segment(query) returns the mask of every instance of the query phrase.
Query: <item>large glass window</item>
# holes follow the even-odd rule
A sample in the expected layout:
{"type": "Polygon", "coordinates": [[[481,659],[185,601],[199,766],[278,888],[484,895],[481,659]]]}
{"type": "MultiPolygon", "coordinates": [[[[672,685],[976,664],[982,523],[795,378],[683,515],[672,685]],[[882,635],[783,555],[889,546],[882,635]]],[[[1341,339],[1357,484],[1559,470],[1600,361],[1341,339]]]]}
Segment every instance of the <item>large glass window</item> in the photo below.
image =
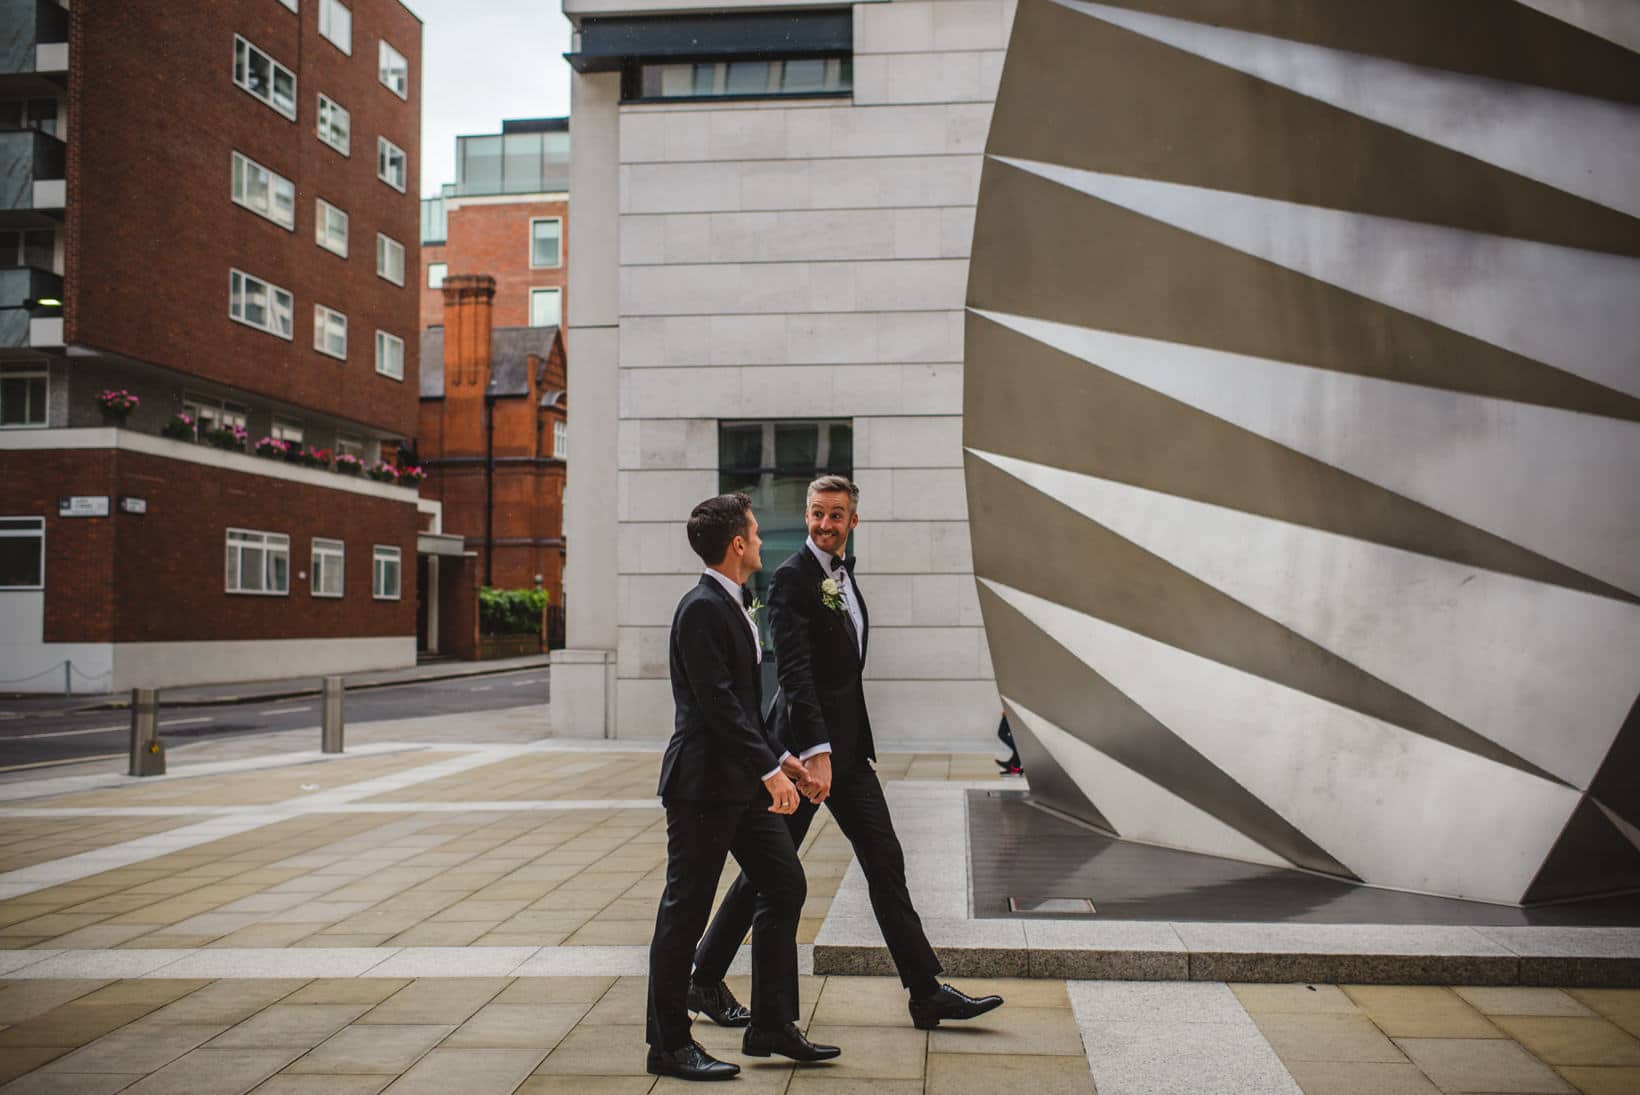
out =
{"type": "Polygon", "coordinates": [[[715,62],[641,65],[625,82],[625,99],[708,98],[843,95],[852,91],[852,60],[847,56],[774,60],[736,60],[715,62]]]}
{"type": "Polygon", "coordinates": [[[314,314],[314,348],[320,352],[344,360],[347,355],[347,317],[343,313],[315,303],[314,314]]]}
{"type": "Polygon", "coordinates": [[[553,456],[561,460],[567,460],[567,423],[562,420],[556,420],[553,426],[553,456]]]}
{"type": "Polygon", "coordinates": [[[376,545],[373,548],[373,596],[377,599],[399,600],[401,592],[401,548],[376,545]]]}
{"type": "Polygon", "coordinates": [[[28,364],[0,366],[0,427],[41,427],[47,424],[48,371],[44,365],[28,364]]]}
{"type": "MultiPolygon", "coordinates": [[[[724,421],[719,426],[719,492],[744,492],[751,497],[763,544],[764,569],[747,583],[761,600],[768,602],[768,583],[779,563],[803,544],[807,536],[804,516],[807,485],[822,473],[852,476],[852,420],[724,421]]],[[[772,691],[773,659],[765,656],[766,687],[772,691]]],[[[766,652],[769,648],[766,612],[758,615],[766,652]]]]}
{"type": "Polygon", "coordinates": [[[234,82],[245,90],[291,120],[296,119],[296,76],[292,71],[275,61],[270,56],[241,37],[235,35],[234,82]]]}
{"type": "Polygon", "coordinates": [[[405,249],[401,243],[383,234],[377,233],[377,275],[402,287],[404,283],[405,249]]]}
{"type": "Polygon", "coordinates": [[[284,595],[288,593],[289,571],[289,537],[283,534],[230,528],[227,532],[226,591],[232,593],[271,595],[284,595]]]}
{"type": "Polygon", "coordinates": [[[345,548],[343,541],[327,539],[313,538],[312,543],[311,573],[312,577],[312,596],[338,598],[343,595],[343,581],[345,548]]]}
{"type": "Polygon", "coordinates": [[[319,11],[319,32],[346,54],[351,55],[351,40],[352,18],[350,9],[338,0],[320,0],[319,11]]]}
{"type": "Polygon", "coordinates": [[[345,258],[348,253],[348,239],[349,219],[347,213],[322,199],[316,199],[315,235],[317,244],[345,258]]]}
{"type": "Polygon", "coordinates": [[[378,137],[378,178],[402,192],[407,189],[407,155],[402,149],[384,137],[378,137]]]}
{"type": "Polygon", "coordinates": [[[441,288],[448,273],[448,263],[436,262],[428,264],[427,275],[427,289],[437,289],[441,288]]]}
{"type": "Polygon", "coordinates": [[[230,316],[240,322],[286,339],[293,338],[293,297],[289,291],[237,270],[230,270],[230,316]]]}
{"type": "Polygon", "coordinates": [[[376,333],[375,356],[375,368],[377,373],[399,380],[403,379],[403,367],[404,343],[402,339],[379,329],[376,333]]]}
{"type": "Polygon", "coordinates": [[[231,195],[234,202],[288,229],[294,230],[295,187],[292,182],[236,151],[232,153],[231,168],[231,195]]]}
{"type": "Polygon", "coordinates": [[[384,40],[379,43],[379,81],[401,98],[408,99],[408,64],[405,57],[384,40]]]}
{"type": "Polygon", "coordinates": [[[186,392],[183,401],[183,411],[195,420],[197,433],[202,435],[217,429],[247,428],[248,412],[244,406],[207,396],[186,392]]]}
{"type": "Polygon", "coordinates": [[[44,519],[40,517],[0,517],[0,589],[43,589],[44,549],[44,519]]]}
{"type": "Polygon", "coordinates": [[[530,307],[529,326],[534,327],[559,326],[561,321],[561,290],[554,288],[530,289],[530,307]]]}
{"type": "Polygon", "coordinates": [[[317,133],[320,139],[345,156],[350,154],[350,113],[340,105],[321,93],[318,97],[317,126],[317,133]]]}
{"type": "Polygon", "coordinates": [[[531,238],[530,265],[534,268],[555,268],[561,264],[561,237],[562,223],[560,218],[537,218],[531,220],[531,238]]]}

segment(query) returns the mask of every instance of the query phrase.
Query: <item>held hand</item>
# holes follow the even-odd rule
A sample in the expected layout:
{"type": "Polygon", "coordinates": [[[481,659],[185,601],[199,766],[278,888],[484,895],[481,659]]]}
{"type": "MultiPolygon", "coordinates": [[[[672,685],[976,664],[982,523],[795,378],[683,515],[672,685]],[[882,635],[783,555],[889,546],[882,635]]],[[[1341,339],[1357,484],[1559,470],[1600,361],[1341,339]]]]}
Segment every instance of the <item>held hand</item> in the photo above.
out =
{"type": "Polygon", "coordinates": [[[802,761],[795,756],[789,755],[781,763],[781,769],[792,781],[800,786],[808,780],[809,776],[808,770],[802,761]]]}
{"type": "Polygon", "coordinates": [[[808,778],[803,787],[803,793],[814,805],[819,805],[829,796],[832,782],[832,771],[831,756],[828,752],[812,756],[806,764],[808,778]]]}
{"type": "Polygon", "coordinates": [[[778,814],[793,814],[798,804],[797,792],[791,781],[783,771],[777,771],[763,781],[773,800],[769,811],[778,814]]]}

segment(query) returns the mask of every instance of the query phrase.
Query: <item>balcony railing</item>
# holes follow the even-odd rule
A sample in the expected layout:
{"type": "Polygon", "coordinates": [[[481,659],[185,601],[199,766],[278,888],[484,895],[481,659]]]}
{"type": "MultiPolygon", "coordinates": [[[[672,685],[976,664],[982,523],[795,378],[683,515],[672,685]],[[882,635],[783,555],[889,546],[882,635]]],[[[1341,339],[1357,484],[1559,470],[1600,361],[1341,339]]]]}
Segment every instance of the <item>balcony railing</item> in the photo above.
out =
{"type": "Polygon", "coordinates": [[[66,198],[66,143],[48,134],[34,130],[0,131],[0,211],[58,210],[63,208],[66,198]]]}
{"type": "MultiPolygon", "coordinates": [[[[60,299],[63,291],[63,278],[49,271],[30,267],[8,269],[0,269],[0,348],[18,348],[30,346],[29,323],[32,309],[36,314],[45,315],[45,310],[37,308],[34,303],[44,299],[60,299]]],[[[51,311],[51,315],[60,315],[60,311],[51,311]]]]}
{"type": "Polygon", "coordinates": [[[69,12],[52,0],[0,0],[0,75],[16,75],[66,71],[69,12]]]}

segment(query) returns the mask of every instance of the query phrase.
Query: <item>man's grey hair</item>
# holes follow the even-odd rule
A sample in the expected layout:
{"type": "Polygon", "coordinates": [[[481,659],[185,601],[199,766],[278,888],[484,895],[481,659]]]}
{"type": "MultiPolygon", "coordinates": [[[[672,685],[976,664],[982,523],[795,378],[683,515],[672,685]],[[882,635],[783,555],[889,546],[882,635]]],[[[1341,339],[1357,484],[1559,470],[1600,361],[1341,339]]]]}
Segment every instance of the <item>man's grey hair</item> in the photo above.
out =
{"type": "Polygon", "coordinates": [[[809,484],[806,494],[806,498],[818,493],[848,493],[851,508],[857,508],[860,493],[858,485],[845,476],[839,475],[826,475],[815,479],[809,484]]]}

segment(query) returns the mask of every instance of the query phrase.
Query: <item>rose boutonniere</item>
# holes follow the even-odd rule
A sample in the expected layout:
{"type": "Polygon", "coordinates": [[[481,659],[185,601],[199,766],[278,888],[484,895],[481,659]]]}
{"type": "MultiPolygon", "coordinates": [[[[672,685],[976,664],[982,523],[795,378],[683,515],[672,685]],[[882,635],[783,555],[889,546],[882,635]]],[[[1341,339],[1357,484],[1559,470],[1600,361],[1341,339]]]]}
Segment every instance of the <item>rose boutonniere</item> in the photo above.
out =
{"type": "Polygon", "coordinates": [[[828,577],[821,581],[819,588],[822,604],[828,609],[838,612],[847,611],[840,586],[834,578],[828,577]]]}

